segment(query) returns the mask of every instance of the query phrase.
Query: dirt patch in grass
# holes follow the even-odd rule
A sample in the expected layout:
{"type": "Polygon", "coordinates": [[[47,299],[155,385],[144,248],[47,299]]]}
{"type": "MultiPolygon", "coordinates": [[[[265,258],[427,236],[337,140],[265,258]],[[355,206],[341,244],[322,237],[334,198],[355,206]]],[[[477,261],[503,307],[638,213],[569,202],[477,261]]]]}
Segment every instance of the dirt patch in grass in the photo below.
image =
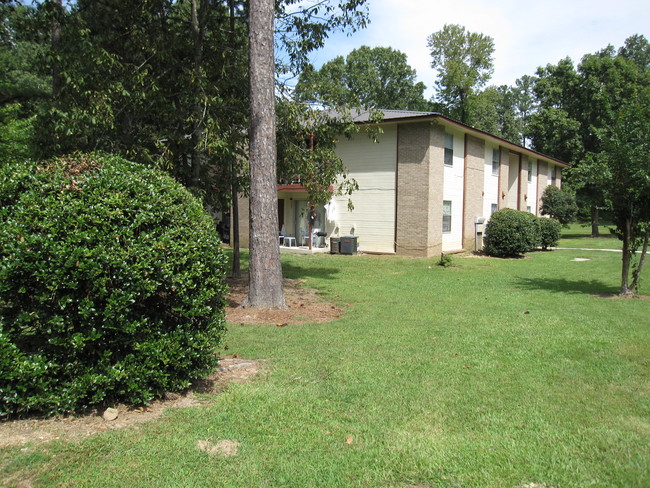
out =
{"type": "Polygon", "coordinates": [[[24,445],[28,443],[41,443],[57,440],[74,440],[110,430],[129,427],[136,427],[145,422],[157,418],[168,408],[185,408],[206,404],[211,401],[197,394],[216,394],[225,390],[229,384],[246,382],[260,371],[260,362],[240,358],[226,357],[221,359],[218,369],[210,377],[200,380],[191,388],[182,394],[168,393],[164,399],[155,401],[145,407],[130,407],[123,405],[114,406],[118,411],[117,419],[110,421],[104,420],[102,411],[95,410],[86,415],[50,418],[33,418],[0,422],[0,448],[24,445]]]}
{"type": "Polygon", "coordinates": [[[228,322],[239,324],[266,324],[278,326],[282,326],[305,323],[318,323],[331,321],[340,317],[345,312],[342,308],[332,303],[326,301],[313,289],[304,286],[305,280],[287,279],[283,280],[285,299],[287,310],[270,310],[247,308],[242,307],[248,293],[248,277],[244,276],[240,279],[229,279],[228,284],[230,289],[226,311],[228,322]]]}
{"type": "Polygon", "coordinates": [[[591,295],[596,297],[601,298],[613,300],[632,300],[636,299],[645,301],[646,300],[650,300],[650,296],[644,295],[629,295],[611,294],[603,293],[601,294],[597,294],[591,295]]]}

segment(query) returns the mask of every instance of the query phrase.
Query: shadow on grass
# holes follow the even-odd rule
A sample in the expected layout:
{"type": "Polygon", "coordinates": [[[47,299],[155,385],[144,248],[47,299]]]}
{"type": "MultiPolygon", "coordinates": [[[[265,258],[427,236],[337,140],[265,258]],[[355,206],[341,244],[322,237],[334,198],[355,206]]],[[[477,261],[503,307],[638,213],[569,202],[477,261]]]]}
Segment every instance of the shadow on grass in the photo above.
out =
{"type": "Polygon", "coordinates": [[[555,293],[574,294],[607,295],[618,293],[618,288],[609,285],[599,280],[571,280],[560,278],[540,278],[518,277],[517,284],[522,287],[531,290],[547,290],[555,293]]]}
{"type": "Polygon", "coordinates": [[[305,267],[298,266],[284,262],[282,264],[283,277],[293,279],[316,278],[332,280],[336,279],[336,275],[339,273],[339,269],[326,267],[311,267],[313,266],[305,267]]]}

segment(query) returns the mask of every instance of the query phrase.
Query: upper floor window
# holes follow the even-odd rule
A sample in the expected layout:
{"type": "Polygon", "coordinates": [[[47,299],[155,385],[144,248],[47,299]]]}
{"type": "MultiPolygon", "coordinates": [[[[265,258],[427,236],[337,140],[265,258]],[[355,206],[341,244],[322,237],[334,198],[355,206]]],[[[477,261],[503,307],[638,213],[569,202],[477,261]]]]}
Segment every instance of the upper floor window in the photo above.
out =
{"type": "Polygon", "coordinates": [[[499,149],[494,149],[492,152],[492,175],[494,176],[498,176],[499,172],[500,158],[500,153],[499,149]]]}
{"type": "Polygon", "coordinates": [[[528,172],[527,176],[528,182],[532,182],[533,170],[533,165],[532,161],[529,160],[528,163],[528,172]]]}
{"type": "Polygon", "coordinates": [[[445,138],[444,159],[444,164],[449,166],[453,166],[453,135],[449,134],[445,134],[445,138]]]}
{"type": "Polygon", "coordinates": [[[553,166],[552,168],[550,180],[550,185],[555,185],[557,176],[557,166],[553,166]]]}

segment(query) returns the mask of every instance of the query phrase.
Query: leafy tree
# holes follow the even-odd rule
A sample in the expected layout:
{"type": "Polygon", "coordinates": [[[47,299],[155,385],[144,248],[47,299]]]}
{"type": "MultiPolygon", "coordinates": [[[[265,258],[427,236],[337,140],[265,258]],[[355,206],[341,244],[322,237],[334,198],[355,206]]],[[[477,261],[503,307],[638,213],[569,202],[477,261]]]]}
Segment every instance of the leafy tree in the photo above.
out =
{"type": "Polygon", "coordinates": [[[514,90],[506,85],[498,86],[492,86],[488,87],[478,94],[472,97],[471,106],[471,110],[470,125],[515,143],[519,143],[521,139],[522,128],[521,121],[517,118],[515,105],[516,101],[516,96],[514,90]]]}
{"type": "Polygon", "coordinates": [[[547,215],[556,220],[563,225],[567,225],[575,221],[578,209],[574,195],[570,191],[553,186],[547,186],[542,195],[541,200],[541,215],[547,215]]]}
{"type": "Polygon", "coordinates": [[[604,196],[595,179],[597,169],[591,167],[595,155],[604,150],[597,132],[612,125],[620,106],[633,95],[640,86],[647,82],[647,67],[638,65],[644,58],[647,45],[641,36],[632,36],[618,54],[612,46],[584,57],[576,69],[570,59],[561,60],[558,64],[540,68],[534,90],[539,101],[539,110],[531,117],[530,134],[534,149],[571,163],[573,167],[568,173],[568,183],[576,189],[580,200],[589,204],[592,217],[592,233],[597,235],[598,211],[605,206],[604,196]]]}
{"type": "MultiPolygon", "coordinates": [[[[236,202],[237,193],[246,190],[248,175],[246,157],[249,100],[248,89],[248,2],[241,0],[155,0],[135,3],[124,0],[77,0],[61,10],[59,0],[44,0],[24,8],[31,13],[23,23],[15,22],[15,26],[28,26],[38,39],[39,55],[37,61],[28,61],[26,73],[43,75],[48,92],[24,118],[39,113],[35,123],[36,146],[45,157],[80,150],[100,149],[164,169],[187,186],[214,210],[226,210],[236,202]],[[58,73],[62,83],[52,82],[58,73]]],[[[367,21],[366,0],[303,2],[284,0],[274,5],[277,24],[275,40],[285,57],[276,61],[279,77],[300,71],[311,50],[321,47],[330,31],[361,28],[367,21]]],[[[16,111],[2,113],[5,118],[16,117],[16,111]]],[[[16,57],[16,49],[4,49],[10,56],[16,57]]],[[[10,133],[28,133],[20,127],[10,133]]],[[[280,82],[278,93],[285,92],[280,82]]]]}
{"type": "Polygon", "coordinates": [[[595,157],[594,164],[598,177],[598,181],[612,210],[615,233],[622,241],[622,269],[620,294],[629,295],[638,288],[640,275],[646,255],[650,233],[650,143],[648,137],[650,129],[650,87],[646,86],[622,106],[612,125],[598,132],[605,149],[595,157]],[[632,265],[636,251],[642,245],[642,252],[636,267],[632,265]]]}
{"type": "Polygon", "coordinates": [[[519,142],[522,146],[527,147],[530,138],[529,133],[529,126],[531,118],[537,108],[537,104],[534,92],[534,76],[525,75],[515,81],[515,85],[512,89],[514,98],[515,118],[518,120],[521,133],[519,142]]]}
{"type": "Polygon", "coordinates": [[[430,35],[428,39],[428,45],[432,58],[432,68],[438,72],[436,86],[438,90],[437,98],[444,105],[451,116],[464,123],[469,123],[471,114],[470,104],[473,95],[488,82],[493,72],[493,61],[494,43],[492,38],[483,34],[466,31],[464,27],[459,25],[447,24],[442,30],[430,35]]]}
{"type": "Polygon", "coordinates": [[[34,8],[23,6],[15,2],[7,2],[0,5],[0,18],[3,26],[0,30],[0,159],[4,162],[10,159],[22,159],[32,157],[35,152],[33,136],[35,117],[39,102],[49,96],[51,91],[51,78],[42,65],[42,61],[48,50],[47,37],[39,33],[37,26],[41,24],[42,20],[34,8]]]}
{"type": "Polygon", "coordinates": [[[412,110],[425,110],[431,107],[422,94],[426,87],[422,82],[416,82],[416,72],[408,64],[406,54],[391,48],[363,46],[352,51],[345,59],[340,56],[326,63],[318,71],[309,64],[301,74],[295,90],[296,98],[301,101],[314,102],[324,105],[338,107],[348,105],[378,108],[412,110]]]}

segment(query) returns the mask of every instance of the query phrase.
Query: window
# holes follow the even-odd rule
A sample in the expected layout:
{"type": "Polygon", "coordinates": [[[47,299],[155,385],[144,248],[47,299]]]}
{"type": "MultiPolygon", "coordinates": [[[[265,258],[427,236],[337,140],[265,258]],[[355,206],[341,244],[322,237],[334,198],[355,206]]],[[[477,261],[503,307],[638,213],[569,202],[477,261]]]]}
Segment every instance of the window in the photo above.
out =
{"type": "Polygon", "coordinates": [[[525,207],[527,208],[527,212],[532,213],[532,207],[530,206],[525,207]]]}
{"type": "Polygon", "coordinates": [[[449,134],[445,134],[445,139],[444,160],[444,164],[449,166],[453,166],[453,135],[449,134]]]}
{"type": "Polygon", "coordinates": [[[532,182],[533,170],[533,165],[532,161],[529,160],[528,163],[528,172],[527,179],[528,177],[528,182],[532,182]]]}
{"type": "Polygon", "coordinates": [[[500,153],[499,149],[495,149],[493,150],[492,161],[492,175],[497,177],[499,173],[500,153]]]}
{"type": "Polygon", "coordinates": [[[492,206],[491,207],[490,214],[491,215],[498,211],[498,204],[494,203],[490,205],[492,206]]]}
{"type": "Polygon", "coordinates": [[[443,210],[442,229],[443,233],[451,232],[451,223],[452,201],[443,201],[443,210]]]}
{"type": "Polygon", "coordinates": [[[555,166],[554,165],[551,174],[550,183],[551,185],[555,185],[556,180],[557,176],[557,167],[555,166]]]}

